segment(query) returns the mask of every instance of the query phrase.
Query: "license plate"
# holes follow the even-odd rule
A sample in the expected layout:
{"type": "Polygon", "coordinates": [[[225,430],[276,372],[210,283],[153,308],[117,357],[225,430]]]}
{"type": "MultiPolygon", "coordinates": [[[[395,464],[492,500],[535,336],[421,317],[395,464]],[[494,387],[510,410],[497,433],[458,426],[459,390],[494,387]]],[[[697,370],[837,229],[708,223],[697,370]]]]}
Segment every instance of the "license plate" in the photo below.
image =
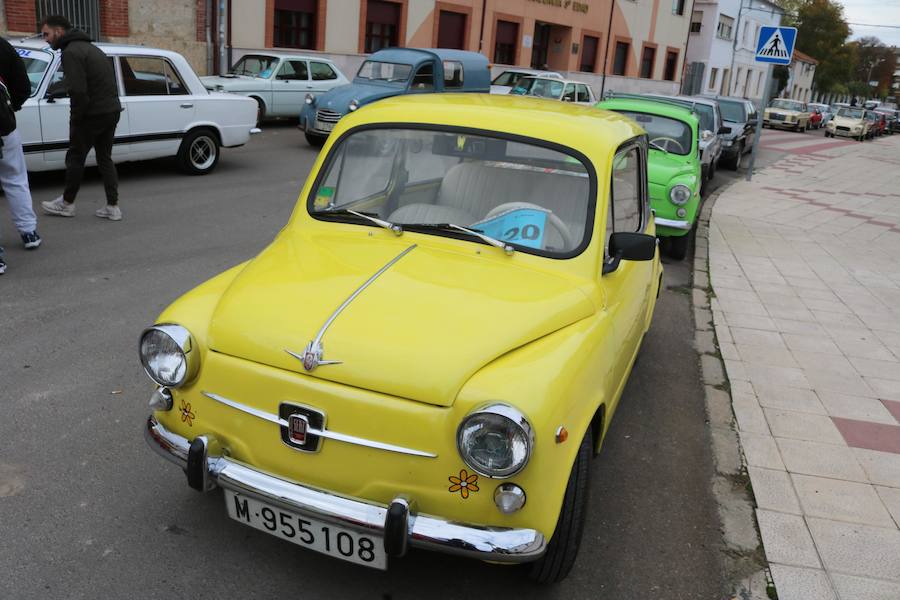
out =
{"type": "Polygon", "coordinates": [[[320,131],[329,131],[329,132],[333,130],[335,125],[334,123],[319,121],[321,120],[315,120],[315,128],[320,131]]]}
{"type": "Polygon", "coordinates": [[[774,120],[785,120],[785,115],[776,113],[774,114],[772,114],[771,117],[774,120]]]}
{"type": "Polygon", "coordinates": [[[285,540],[330,556],[358,564],[382,570],[387,569],[387,559],[382,538],[366,534],[276,508],[252,498],[224,489],[225,501],[229,516],[236,521],[285,540]]]}

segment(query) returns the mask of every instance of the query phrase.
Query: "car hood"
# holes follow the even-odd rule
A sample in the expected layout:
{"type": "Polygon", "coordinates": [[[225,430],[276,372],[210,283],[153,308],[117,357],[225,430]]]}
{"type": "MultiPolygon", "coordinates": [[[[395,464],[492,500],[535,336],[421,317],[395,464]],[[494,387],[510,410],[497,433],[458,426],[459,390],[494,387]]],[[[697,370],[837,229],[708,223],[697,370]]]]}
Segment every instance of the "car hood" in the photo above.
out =
{"type": "Polygon", "coordinates": [[[683,175],[691,175],[695,173],[696,168],[687,157],[673,154],[667,154],[663,152],[651,149],[649,154],[648,163],[648,180],[652,184],[667,186],[673,178],[683,175]]]}
{"type": "Polygon", "coordinates": [[[765,114],[772,113],[777,113],[787,115],[797,116],[805,114],[810,114],[799,111],[789,109],[768,107],[764,110],[765,114]]]}
{"type": "Polygon", "coordinates": [[[337,364],[322,364],[307,373],[301,360],[287,352],[300,355],[330,317],[361,285],[415,242],[411,234],[388,241],[366,236],[349,238],[344,234],[308,234],[288,229],[242,271],[222,296],[211,319],[208,342],[211,350],[301,374],[440,406],[451,406],[464,383],[482,367],[509,351],[591,315],[595,306],[578,286],[578,281],[514,264],[517,256],[491,255],[491,248],[466,254],[422,246],[414,247],[363,290],[333,321],[322,338],[323,360],[341,361],[337,364]]]}
{"type": "Polygon", "coordinates": [[[335,87],[319,97],[316,103],[316,108],[323,108],[343,114],[347,112],[349,103],[355,99],[361,105],[381,99],[406,93],[405,87],[386,84],[368,83],[361,83],[356,82],[335,87]]]}
{"type": "Polygon", "coordinates": [[[862,125],[867,119],[861,118],[853,118],[841,116],[834,116],[830,121],[836,125],[834,126],[849,126],[862,125]]]}
{"type": "Polygon", "coordinates": [[[262,89],[269,83],[268,80],[249,76],[238,75],[225,77],[221,76],[207,76],[199,78],[206,89],[215,89],[218,87],[225,91],[245,91],[262,89]]]}
{"type": "Polygon", "coordinates": [[[723,121],[723,125],[729,128],[729,133],[724,135],[724,139],[728,139],[730,140],[736,138],[742,132],[743,132],[746,126],[746,122],[741,122],[723,121]]]}

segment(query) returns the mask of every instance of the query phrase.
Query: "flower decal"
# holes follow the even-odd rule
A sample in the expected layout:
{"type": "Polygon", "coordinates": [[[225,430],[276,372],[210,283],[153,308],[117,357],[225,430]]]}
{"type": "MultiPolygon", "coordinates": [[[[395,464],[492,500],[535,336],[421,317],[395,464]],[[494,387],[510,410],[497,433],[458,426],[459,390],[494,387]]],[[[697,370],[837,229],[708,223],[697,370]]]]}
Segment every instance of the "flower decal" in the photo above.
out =
{"type": "Polygon", "coordinates": [[[470,474],[463,468],[459,473],[459,477],[451,476],[448,478],[451,484],[447,490],[452,493],[459,492],[463,499],[467,499],[470,492],[478,492],[479,488],[477,484],[478,474],[470,474]]]}
{"type": "Polygon", "coordinates": [[[190,426],[192,426],[192,421],[196,416],[192,409],[191,404],[182,399],[180,405],[181,418],[182,422],[186,422],[190,426]]]}

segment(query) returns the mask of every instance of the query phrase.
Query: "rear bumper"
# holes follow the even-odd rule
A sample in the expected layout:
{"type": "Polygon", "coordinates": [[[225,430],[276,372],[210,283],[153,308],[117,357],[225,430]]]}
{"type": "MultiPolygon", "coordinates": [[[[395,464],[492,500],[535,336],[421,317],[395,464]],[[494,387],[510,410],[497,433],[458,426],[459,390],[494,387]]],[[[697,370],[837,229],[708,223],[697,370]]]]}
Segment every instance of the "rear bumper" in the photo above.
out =
{"type": "Polygon", "coordinates": [[[151,416],[147,422],[144,432],[147,443],[156,452],[186,471],[191,486],[204,492],[218,486],[284,509],[383,537],[388,555],[401,556],[408,545],[435,551],[495,562],[516,563],[533,561],[541,557],[546,549],[546,541],[542,533],[531,529],[496,528],[448,521],[441,518],[415,512],[414,501],[399,497],[387,506],[365,500],[342,496],[277,477],[227,457],[219,450],[215,441],[200,435],[191,441],[166,429],[151,416]]]}

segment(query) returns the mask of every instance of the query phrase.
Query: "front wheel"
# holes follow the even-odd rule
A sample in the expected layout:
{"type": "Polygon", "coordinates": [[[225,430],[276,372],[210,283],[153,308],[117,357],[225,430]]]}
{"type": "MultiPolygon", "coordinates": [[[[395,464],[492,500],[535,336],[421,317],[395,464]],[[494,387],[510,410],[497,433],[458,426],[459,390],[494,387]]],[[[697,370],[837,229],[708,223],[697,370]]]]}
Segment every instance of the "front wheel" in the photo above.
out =
{"type": "Polygon", "coordinates": [[[676,260],[682,260],[686,257],[688,246],[689,233],[681,236],[668,238],[669,242],[667,250],[667,254],[672,258],[676,260]]]}
{"type": "Polygon", "coordinates": [[[576,459],[571,471],[557,523],[556,528],[545,553],[541,558],[530,566],[529,577],[536,582],[544,584],[559,582],[567,576],[573,566],[578,553],[585,524],[589,494],[590,472],[590,461],[592,453],[592,435],[589,428],[580,445],[576,459]]]}
{"type": "Polygon", "coordinates": [[[190,175],[204,175],[209,173],[216,167],[219,157],[220,151],[218,140],[215,134],[206,128],[190,131],[183,139],[177,157],[178,164],[181,170],[190,175]]]}
{"type": "Polygon", "coordinates": [[[321,148],[324,144],[327,138],[309,133],[305,133],[306,141],[312,146],[317,148],[321,148]]]}

